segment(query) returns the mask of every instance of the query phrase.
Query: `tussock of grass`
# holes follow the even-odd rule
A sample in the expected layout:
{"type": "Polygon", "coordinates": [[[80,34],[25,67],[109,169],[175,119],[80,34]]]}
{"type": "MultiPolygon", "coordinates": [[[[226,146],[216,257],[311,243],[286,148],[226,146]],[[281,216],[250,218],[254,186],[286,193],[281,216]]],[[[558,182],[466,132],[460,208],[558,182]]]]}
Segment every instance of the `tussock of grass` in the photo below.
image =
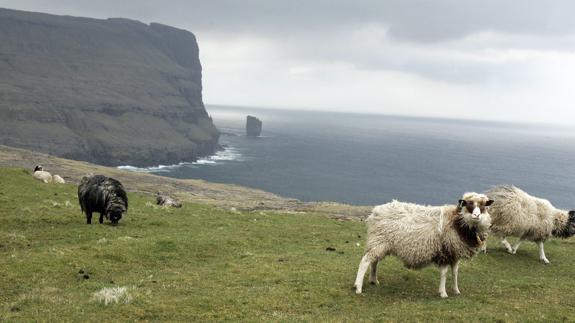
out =
{"type": "Polygon", "coordinates": [[[460,265],[460,287],[463,295],[440,300],[437,293],[439,278],[438,270],[432,267],[417,271],[405,269],[397,259],[389,258],[380,263],[378,276],[382,286],[366,285],[362,295],[356,295],[351,288],[362,253],[365,236],[364,223],[357,221],[341,221],[313,215],[260,212],[224,211],[207,206],[187,203],[180,210],[146,207],[153,197],[129,193],[130,210],[117,227],[95,223],[88,226],[75,201],[76,187],[72,185],[47,185],[32,179],[31,175],[19,169],[0,169],[0,322],[59,321],[91,322],[105,321],[349,321],[570,321],[574,320],[575,299],[571,295],[575,289],[574,240],[552,240],[546,244],[546,253],[552,264],[545,266],[537,261],[537,247],[526,242],[515,256],[507,255],[495,240],[489,241],[489,252],[460,265]],[[121,296],[117,298],[121,304],[105,306],[106,301],[96,301],[95,295],[103,290],[126,286],[131,299],[127,304],[121,296]],[[71,200],[73,207],[53,207],[48,200],[64,205],[71,200]]]}
{"type": "Polygon", "coordinates": [[[126,304],[131,302],[133,298],[129,291],[128,292],[128,287],[106,287],[93,294],[92,299],[97,302],[103,303],[105,305],[121,303],[125,303],[126,304]]]}

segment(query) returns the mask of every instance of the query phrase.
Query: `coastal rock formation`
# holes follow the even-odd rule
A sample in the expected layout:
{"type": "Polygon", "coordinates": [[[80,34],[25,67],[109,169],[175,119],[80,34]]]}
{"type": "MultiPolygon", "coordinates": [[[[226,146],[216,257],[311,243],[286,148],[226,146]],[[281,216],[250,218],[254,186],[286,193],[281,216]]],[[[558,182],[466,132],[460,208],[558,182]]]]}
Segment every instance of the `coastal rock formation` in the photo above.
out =
{"type": "Polygon", "coordinates": [[[262,121],[255,117],[250,115],[247,116],[246,125],[246,133],[248,137],[256,137],[260,135],[262,130],[262,121]]]}
{"type": "Polygon", "coordinates": [[[155,23],[149,25],[136,21],[118,18],[102,20],[0,9],[0,138],[0,144],[30,149],[63,157],[112,166],[123,165],[145,166],[195,160],[200,156],[212,154],[218,147],[219,133],[205,109],[202,99],[201,68],[195,36],[187,31],[155,23]]]}

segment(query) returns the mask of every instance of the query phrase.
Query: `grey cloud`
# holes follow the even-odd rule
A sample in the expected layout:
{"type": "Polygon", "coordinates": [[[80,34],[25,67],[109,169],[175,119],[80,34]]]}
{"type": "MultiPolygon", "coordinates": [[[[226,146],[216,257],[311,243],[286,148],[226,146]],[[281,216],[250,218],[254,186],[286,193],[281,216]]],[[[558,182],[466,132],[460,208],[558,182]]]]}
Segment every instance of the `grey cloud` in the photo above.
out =
{"type": "Polygon", "coordinates": [[[207,102],[246,105],[336,108],[344,105],[379,113],[378,107],[385,107],[385,112],[443,116],[465,116],[468,110],[489,109],[494,115],[505,112],[507,118],[513,120],[517,115],[534,120],[561,120],[571,116],[573,76],[575,71],[575,20],[571,17],[575,9],[575,1],[561,0],[548,1],[522,0],[366,0],[362,1],[324,0],[213,0],[209,1],[109,0],[0,0],[0,7],[97,18],[122,17],[148,22],[159,22],[192,31],[198,36],[205,73],[204,78],[207,102]],[[554,113],[541,112],[539,106],[545,106],[554,113]],[[293,71],[300,71],[296,79],[289,74],[293,71]]]}
{"type": "Polygon", "coordinates": [[[360,25],[373,23],[388,26],[392,36],[400,39],[423,42],[435,42],[459,38],[474,33],[487,30],[509,33],[526,34],[563,35],[575,32],[572,14],[575,10],[575,2],[566,0],[547,1],[523,0],[494,0],[472,1],[450,0],[402,0],[366,0],[362,1],[322,0],[309,1],[303,0],[279,1],[257,0],[172,1],[142,0],[114,1],[62,0],[57,2],[37,0],[5,0],[0,2],[0,6],[72,15],[95,16],[102,18],[122,16],[150,22],[154,21],[181,26],[188,26],[194,31],[235,33],[242,32],[272,35],[279,37],[321,30],[335,31],[360,25]]]}
{"type": "MultiPolygon", "coordinates": [[[[221,42],[246,34],[270,40],[282,49],[277,58],[286,61],[338,61],[350,63],[361,69],[386,70],[400,70],[443,81],[470,83],[502,79],[508,81],[525,79],[525,72],[520,63],[478,61],[446,55],[442,57],[433,52],[448,48],[452,51],[475,52],[485,49],[543,49],[572,51],[575,47],[575,23],[569,15],[575,11],[575,1],[494,0],[472,1],[450,0],[388,0],[384,1],[302,0],[280,1],[256,0],[173,1],[143,0],[110,1],[62,0],[56,2],[44,0],[0,0],[0,6],[47,12],[104,18],[121,16],[151,22],[160,22],[191,30],[197,34],[202,43],[202,37],[215,39],[216,35],[221,42]],[[363,48],[361,42],[350,39],[350,34],[369,25],[377,25],[386,29],[386,34],[374,48],[363,48]],[[482,32],[492,32],[510,35],[501,39],[491,39],[465,42],[465,37],[482,32]],[[402,48],[402,43],[410,43],[429,48],[428,52],[410,48],[402,48]]],[[[369,35],[377,39],[378,35],[369,35]]]]}

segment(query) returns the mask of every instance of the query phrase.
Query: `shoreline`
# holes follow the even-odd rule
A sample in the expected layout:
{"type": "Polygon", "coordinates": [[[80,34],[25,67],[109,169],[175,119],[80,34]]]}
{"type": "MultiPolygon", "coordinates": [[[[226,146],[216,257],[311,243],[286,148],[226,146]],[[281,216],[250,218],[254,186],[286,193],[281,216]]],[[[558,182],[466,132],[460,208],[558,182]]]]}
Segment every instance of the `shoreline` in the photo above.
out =
{"type": "Polygon", "coordinates": [[[173,164],[163,165],[163,164],[147,166],[122,165],[118,166],[114,166],[114,168],[133,172],[146,173],[157,173],[166,172],[166,170],[177,168],[184,166],[190,166],[210,164],[215,164],[219,161],[224,161],[241,160],[242,156],[233,147],[223,147],[214,153],[214,154],[201,157],[192,162],[188,162],[184,161],[173,164]]]}
{"type": "Polygon", "coordinates": [[[36,165],[41,164],[47,171],[60,175],[69,183],[77,184],[84,175],[90,173],[101,174],[115,178],[121,181],[128,191],[148,194],[152,195],[159,191],[177,198],[183,202],[205,204],[232,211],[243,211],[248,212],[271,211],[302,214],[309,213],[319,214],[338,219],[364,219],[369,215],[373,206],[358,206],[326,201],[306,202],[291,198],[287,198],[261,190],[230,184],[213,183],[197,179],[176,179],[143,172],[138,172],[98,165],[82,161],[77,161],[28,150],[0,145],[0,167],[24,168],[31,171],[36,165]]]}

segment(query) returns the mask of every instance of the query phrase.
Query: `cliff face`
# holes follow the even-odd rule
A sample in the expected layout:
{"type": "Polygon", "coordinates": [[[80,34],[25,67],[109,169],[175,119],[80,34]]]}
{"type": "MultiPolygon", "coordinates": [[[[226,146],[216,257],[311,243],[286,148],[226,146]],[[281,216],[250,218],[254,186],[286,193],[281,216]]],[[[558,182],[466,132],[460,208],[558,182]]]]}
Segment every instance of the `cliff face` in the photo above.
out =
{"type": "Polygon", "coordinates": [[[153,23],[149,25],[126,19],[111,19],[103,20],[52,15],[0,9],[0,144],[30,149],[68,158],[93,162],[105,165],[129,165],[143,166],[195,160],[199,156],[211,154],[218,146],[219,133],[205,109],[202,100],[201,67],[196,39],[191,32],[153,23]]]}

